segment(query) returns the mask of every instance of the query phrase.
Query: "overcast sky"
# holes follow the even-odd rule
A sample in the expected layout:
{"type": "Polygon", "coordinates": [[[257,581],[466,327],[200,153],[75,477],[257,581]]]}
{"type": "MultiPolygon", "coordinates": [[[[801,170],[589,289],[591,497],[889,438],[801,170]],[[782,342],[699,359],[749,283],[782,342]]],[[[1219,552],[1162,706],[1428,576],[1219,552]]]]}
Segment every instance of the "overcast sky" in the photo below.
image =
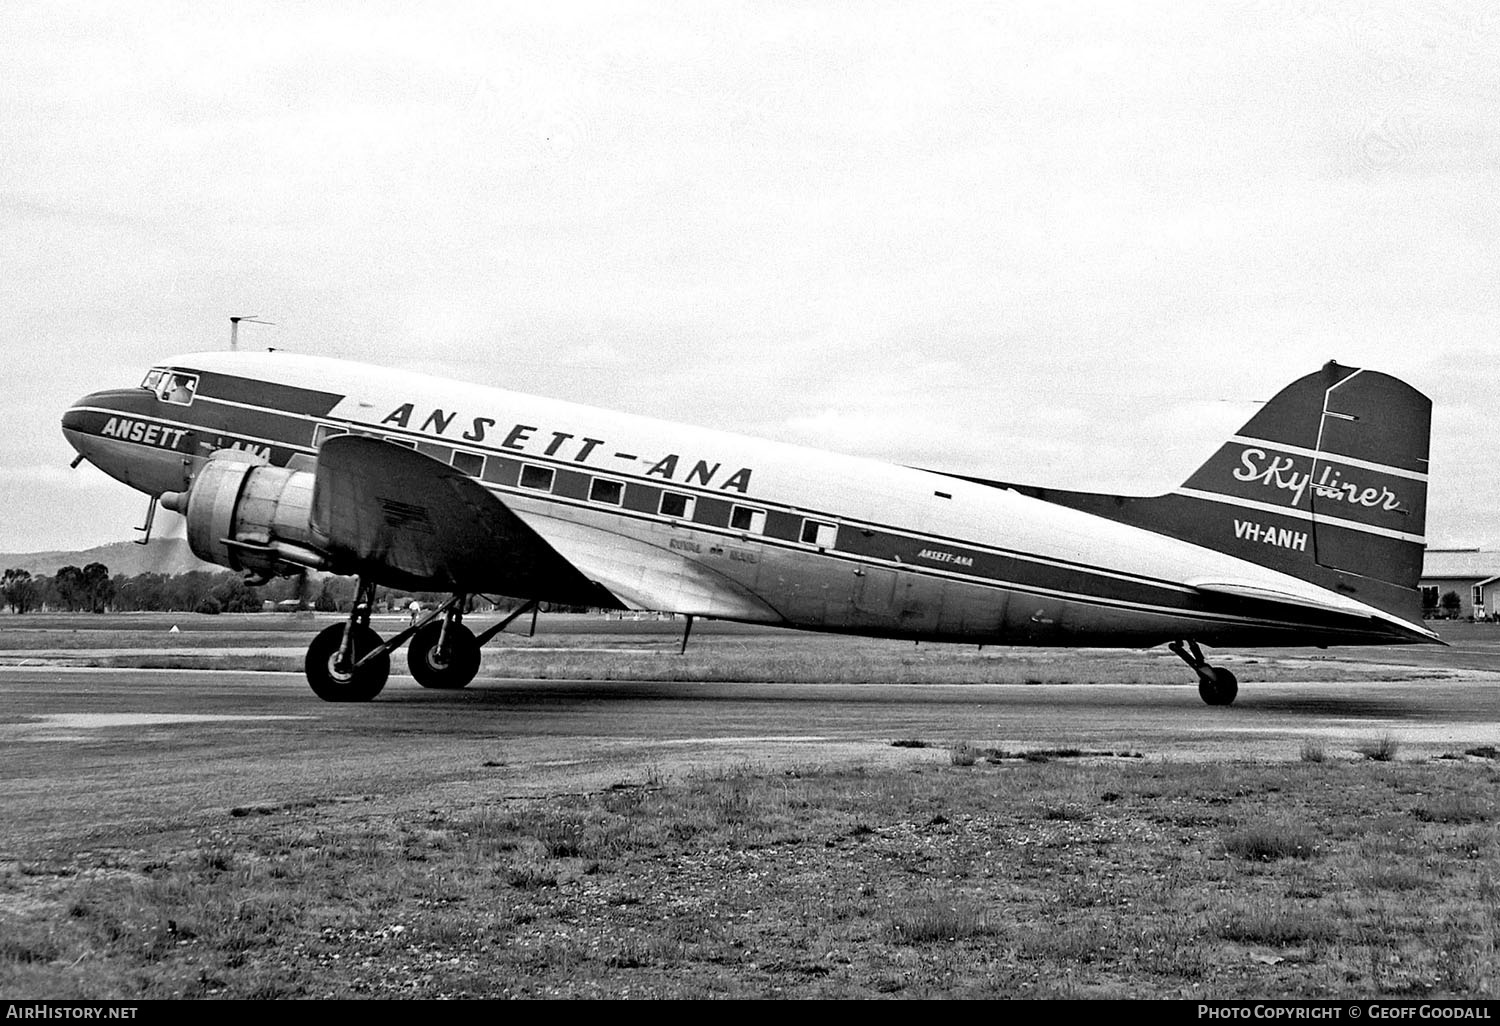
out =
{"type": "Polygon", "coordinates": [[[1071,487],[1149,494],[1175,486],[1282,385],[1332,359],[1399,375],[1435,399],[1429,544],[1500,544],[1500,8],[1490,3],[894,3],[27,3],[0,3],[0,334],[9,371],[0,444],[0,553],[82,547],[131,537],[146,500],[86,465],[72,472],[58,419],[86,391],[138,383],[145,368],[173,353],[227,347],[229,315],[258,315],[276,325],[242,327],[241,343],[365,360],[928,467],[1071,487]]]}

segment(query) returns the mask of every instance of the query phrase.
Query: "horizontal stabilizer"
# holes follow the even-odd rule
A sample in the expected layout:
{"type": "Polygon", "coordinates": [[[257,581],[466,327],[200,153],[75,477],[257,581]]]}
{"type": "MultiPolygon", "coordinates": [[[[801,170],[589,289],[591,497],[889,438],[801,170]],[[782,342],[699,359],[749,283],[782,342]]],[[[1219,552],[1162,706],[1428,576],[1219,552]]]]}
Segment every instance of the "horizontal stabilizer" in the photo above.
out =
{"type": "Polygon", "coordinates": [[[1444,644],[1435,633],[1422,626],[1361,602],[1322,589],[1307,594],[1270,587],[1259,581],[1211,580],[1197,579],[1184,582],[1190,587],[1202,592],[1231,596],[1237,598],[1276,603],[1369,619],[1375,619],[1423,640],[1444,644]]]}

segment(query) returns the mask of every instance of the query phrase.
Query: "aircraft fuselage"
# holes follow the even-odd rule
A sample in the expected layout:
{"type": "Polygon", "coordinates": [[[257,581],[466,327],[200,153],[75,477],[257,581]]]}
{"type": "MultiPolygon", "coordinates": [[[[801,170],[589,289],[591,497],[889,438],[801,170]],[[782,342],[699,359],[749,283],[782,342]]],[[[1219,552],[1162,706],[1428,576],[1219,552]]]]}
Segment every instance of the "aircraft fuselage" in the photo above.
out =
{"type": "MultiPolygon", "coordinates": [[[[275,466],[314,471],[321,443],[342,433],[370,434],[417,451],[472,477],[624,608],[640,608],[816,630],[983,644],[1147,646],[1185,637],[1211,644],[1383,644],[1430,640],[1342,595],[1245,558],[1003,488],[942,474],[405,372],[286,354],[220,353],[181,356],[164,364],[160,387],[110,390],[85,397],[64,417],[64,431],[75,448],[107,473],[152,496],[183,490],[203,461],[228,451],[275,466]],[[173,398],[165,392],[171,375],[192,379],[191,389],[173,398]],[[1236,594],[1198,587],[1201,580],[1234,582],[1236,594]]],[[[1307,547],[1309,536],[1249,510],[1224,507],[1222,531],[1267,547],[1307,547]]],[[[1268,471],[1267,501],[1290,488],[1268,471]]],[[[488,588],[509,595],[503,579],[488,588]]]]}

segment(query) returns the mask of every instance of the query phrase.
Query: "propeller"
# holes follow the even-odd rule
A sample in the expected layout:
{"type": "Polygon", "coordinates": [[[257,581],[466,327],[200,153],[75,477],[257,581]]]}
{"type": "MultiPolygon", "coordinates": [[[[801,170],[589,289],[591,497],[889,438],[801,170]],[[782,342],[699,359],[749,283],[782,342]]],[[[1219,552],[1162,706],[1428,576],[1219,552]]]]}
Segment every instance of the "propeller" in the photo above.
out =
{"type": "Polygon", "coordinates": [[[312,604],[309,598],[309,593],[311,582],[309,576],[309,569],[301,566],[296,574],[296,585],[294,591],[298,610],[311,609],[312,604]]]}

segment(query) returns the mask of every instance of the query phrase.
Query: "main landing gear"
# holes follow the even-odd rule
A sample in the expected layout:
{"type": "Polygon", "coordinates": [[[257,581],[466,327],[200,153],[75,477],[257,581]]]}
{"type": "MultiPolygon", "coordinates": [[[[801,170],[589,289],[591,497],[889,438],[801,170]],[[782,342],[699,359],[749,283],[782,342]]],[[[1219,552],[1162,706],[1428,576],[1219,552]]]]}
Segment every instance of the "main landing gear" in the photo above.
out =
{"type": "Polygon", "coordinates": [[[408,667],[412,675],[423,688],[444,690],[461,689],[471,682],[478,670],[480,662],[480,646],[471,630],[462,623],[463,596],[459,595],[440,608],[442,618],[436,622],[424,621],[417,629],[409,644],[407,652],[408,667]]]}
{"type": "Polygon", "coordinates": [[[1199,678],[1199,694],[1205,703],[1212,706],[1230,706],[1237,695],[1237,679],[1233,673],[1222,667],[1209,665],[1196,642],[1190,639],[1168,643],[1168,647],[1194,670],[1199,678]]]}
{"type": "Polygon", "coordinates": [[[309,647],[305,661],[305,672],[314,693],[328,702],[371,701],[383,688],[389,676],[389,651],[369,623],[375,588],[373,580],[361,578],[347,623],[331,625],[319,633],[309,647]]]}
{"type": "Polygon", "coordinates": [[[389,677],[390,653],[410,638],[407,656],[408,668],[421,687],[441,690],[462,689],[475,678],[480,664],[480,648],[522,614],[532,611],[534,632],[537,603],[531,600],[476,637],[461,621],[468,596],[460,592],[407,629],[385,642],[369,625],[375,590],[375,582],[361,577],[352,611],[346,623],[330,625],[317,635],[310,646],[305,661],[306,675],[315,694],[329,702],[370,701],[380,693],[389,677]]]}

